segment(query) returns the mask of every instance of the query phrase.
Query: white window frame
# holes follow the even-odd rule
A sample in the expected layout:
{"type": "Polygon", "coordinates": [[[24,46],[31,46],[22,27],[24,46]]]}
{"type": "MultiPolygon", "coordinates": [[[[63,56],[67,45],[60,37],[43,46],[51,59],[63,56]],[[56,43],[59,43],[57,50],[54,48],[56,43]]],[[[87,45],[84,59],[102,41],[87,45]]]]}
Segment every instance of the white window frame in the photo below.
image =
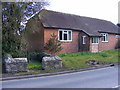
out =
{"type": "Polygon", "coordinates": [[[72,40],[72,30],[69,30],[59,29],[58,32],[58,40],[64,42],[71,42],[72,40]],[[62,32],[62,39],[64,39],[64,33],[66,33],[67,34],[67,40],[60,40],[59,33],[61,30],[62,32]],[[71,33],[71,40],[68,39],[69,37],[68,33],[70,31],[71,33]],[[64,32],[65,31],[66,31],[68,32],[64,32]]]}
{"type": "Polygon", "coordinates": [[[103,37],[105,37],[105,41],[102,40],[102,42],[108,42],[108,33],[101,33],[103,39],[103,37]]]}
{"type": "Polygon", "coordinates": [[[82,40],[83,40],[82,44],[86,44],[86,36],[82,36],[82,40]]]}
{"type": "Polygon", "coordinates": [[[119,38],[120,38],[120,35],[117,35],[114,37],[119,38]]]}
{"type": "Polygon", "coordinates": [[[92,37],[92,44],[99,44],[99,37],[93,36],[95,37],[92,37]],[[98,42],[94,43],[96,42],[93,42],[93,38],[96,38],[98,39],[98,42]]]}

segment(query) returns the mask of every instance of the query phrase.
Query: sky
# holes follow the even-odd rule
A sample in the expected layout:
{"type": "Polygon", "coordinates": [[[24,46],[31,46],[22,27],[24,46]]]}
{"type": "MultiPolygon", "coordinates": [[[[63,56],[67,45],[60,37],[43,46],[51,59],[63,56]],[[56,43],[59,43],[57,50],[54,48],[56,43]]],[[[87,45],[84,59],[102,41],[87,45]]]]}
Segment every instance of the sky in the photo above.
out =
{"type": "Polygon", "coordinates": [[[115,24],[119,23],[118,22],[118,4],[119,0],[49,0],[50,4],[50,6],[45,9],[56,11],[59,11],[60,12],[73,14],[81,16],[85,16],[95,18],[106,20],[113,22],[115,24]]]}

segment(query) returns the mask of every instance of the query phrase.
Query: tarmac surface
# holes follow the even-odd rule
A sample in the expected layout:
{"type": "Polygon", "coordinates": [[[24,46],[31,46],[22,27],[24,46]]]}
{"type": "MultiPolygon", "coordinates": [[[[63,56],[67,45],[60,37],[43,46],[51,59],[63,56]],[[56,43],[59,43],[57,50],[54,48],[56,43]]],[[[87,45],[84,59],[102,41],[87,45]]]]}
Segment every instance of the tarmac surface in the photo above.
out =
{"type": "Polygon", "coordinates": [[[98,69],[85,71],[79,72],[68,73],[57,75],[48,76],[38,77],[27,78],[19,79],[14,79],[2,81],[2,88],[118,88],[120,85],[118,83],[118,67],[116,66],[112,67],[100,68],[98,69]]]}

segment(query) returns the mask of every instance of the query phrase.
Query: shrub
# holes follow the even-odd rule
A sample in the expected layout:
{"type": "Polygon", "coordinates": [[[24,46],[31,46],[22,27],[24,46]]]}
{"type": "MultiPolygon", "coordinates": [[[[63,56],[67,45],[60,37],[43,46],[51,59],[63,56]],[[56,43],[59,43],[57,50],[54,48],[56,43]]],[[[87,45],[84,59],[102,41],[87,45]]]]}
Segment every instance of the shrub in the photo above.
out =
{"type": "Polygon", "coordinates": [[[35,60],[37,55],[37,52],[28,52],[27,55],[27,59],[30,60],[35,60]]]}
{"type": "Polygon", "coordinates": [[[51,34],[51,38],[48,40],[48,44],[47,42],[44,48],[46,48],[44,49],[50,52],[50,54],[54,54],[61,51],[63,48],[62,46],[61,48],[61,43],[58,39],[57,34],[56,36],[53,32],[53,34],[51,34]]]}
{"type": "Polygon", "coordinates": [[[12,55],[8,53],[4,53],[3,57],[12,57],[12,55]]]}
{"type": "Polygon", "coordinates": [[[45,56],[51,56],[43,52],[29,52],[27,55],[27,59],[29,60],[33,60],[37,61],[42,62],[42,58],[45,56]]]}
{"type": "Polygon", "coordinates": [[[37,54],[36,59],[40,61],[41,62],[42,62],[42,58],[46,56],[51,56],[45,53],[41,52],[37,54]]]}
{"type": "Polygon", "coordinates": [[[27,53],[23,51],[19,51],[19,53],[13,53],[11,54],[13,58],[16,58],[27,57],[27,53]]]}

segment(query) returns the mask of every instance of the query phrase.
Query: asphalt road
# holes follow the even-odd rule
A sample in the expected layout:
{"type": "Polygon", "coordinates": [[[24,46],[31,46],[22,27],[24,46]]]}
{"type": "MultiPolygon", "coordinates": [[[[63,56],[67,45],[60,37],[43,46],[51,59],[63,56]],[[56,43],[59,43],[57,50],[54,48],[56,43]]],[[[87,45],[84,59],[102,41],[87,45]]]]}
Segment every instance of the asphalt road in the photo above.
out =
{"type": "Polygon", "coordinates": [[[103,68],[99,69],[86,71],[80,72],[71,73],[58,75],[48,76],[33,78],[21,79],[17,80],[13,80],[3,81],[2,84],[2,88],[117,88],[119,86],[118,83],[118,67],[106,67],[108,68],[103,68]]]}

